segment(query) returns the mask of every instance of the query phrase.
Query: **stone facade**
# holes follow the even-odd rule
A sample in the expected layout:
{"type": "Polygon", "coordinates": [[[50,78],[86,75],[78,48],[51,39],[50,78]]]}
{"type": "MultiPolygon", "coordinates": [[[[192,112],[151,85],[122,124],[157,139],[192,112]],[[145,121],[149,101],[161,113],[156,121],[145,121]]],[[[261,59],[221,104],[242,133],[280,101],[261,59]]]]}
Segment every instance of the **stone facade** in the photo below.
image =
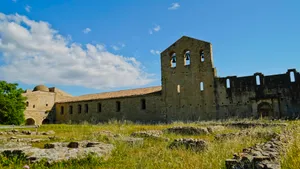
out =
{"type": "Polygon", "coordinates": [[[27,118],[36,117],[39,125],[42,119],[48,119],[48,121],[56,123],[62,123],[73,122],[78,123],[84,121],[95,123],[107,121],[111,119],[122,120],[127,120],[143,122],[155,122],[181,120],[186,121],[222,119],[237,117],[241,118],[266,116],[274,118],[291,118],[299,116],[300,112],[300,74],[294,69],[289,69],[285,74],[270,75],[266,76],[261,73],[255,73],[251,76],[239,77],[234,76],[222,77],[218,77],[216,69],[213,63],[212,44],[207,42],[184,36],[177,41],[161,53],[161,76],[162,86],[95,94],[73,97],[55,88],[48,91],[44,88],[25,94],[31,104],[27,109],[25,113],[27,118]],[[45,110],[51,110],[49,114],[45,114],[45,110]],[[36,109],[31,107],[34,102],[36,105],[36,109]],[[44,107],[47,101],[49,106],[44,107]]]}

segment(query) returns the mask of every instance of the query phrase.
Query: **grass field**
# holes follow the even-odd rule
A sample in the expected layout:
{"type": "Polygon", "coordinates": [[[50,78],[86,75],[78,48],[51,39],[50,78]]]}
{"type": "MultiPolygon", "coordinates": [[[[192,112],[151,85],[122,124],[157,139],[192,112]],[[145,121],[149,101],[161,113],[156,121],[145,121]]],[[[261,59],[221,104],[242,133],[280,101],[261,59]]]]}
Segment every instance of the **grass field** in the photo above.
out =
{"type": "MultiPolygon", "coordinates": [[[[205,135],[196,135],[191,136],[166,133],[162,136],[171,139],[168,142],[164,141],[149,139],[145,139],[143,145],[139,146],[132,146],[125,143],[110,139],[104,136],[94,134],[101,131],[109,131],[116,134],[120,134],[128,137],[132,132],[144,130],[160,130],[175,126],[209,126],[214,122],[192,123],[182,123],[178,122],[170,124],[149,125],[145,125],[129,123],[122,123],[115,121],[106,124],[92,125],[88,124],[74,125],[43,125],[37,130],[42,131],[54,130],[59,141],[68,141],[95,140],[113,144],[116,147],[108,159],[100,159],[91,156],[85,159],[79,160],[75,160],[57,163],[49,166],[42,162],[31,164],[22,159],[13,158],[13,159],[0,156],[0,168],[12,168],[10,169],[21,168],[27,164],[32,168],[53,168],[57,169],[78,168],[126,168],[131,169],[135,168],[142,169],[171,168],[214,169],[225,168],[225,160],[232,157],[234,153],[243,151],[242,149],[258,143],[266,142],[269,138],[260,138],[254,135],[237,137],[228,140],[218,141],[214,139],[215,134],[237,132],[241,131],[241,128],[227,127],[223,130],[213,134],[205,135]],[[201,152],[194,152],[190,150],[182,149],[167,149],[168,145],[176,138],[197,138],[206,140],[209,144],[208,150],[201,152]]],[[[288,143],[287,152],[282,159],[282,168],[291,168],[300,169],[300,147],[298,143],[300,139],[300,121],[289,121],[289,125],[286,129],[292,131],[294,139],[288,143]]],[[[255,128],[244,129],[250,132],[271,132],[282,133],[283,127],[253,127],[255,128]]],[[[35,143],[34,146],[41,147],[44,143],[35,143]]],[[[270,121],[259,121],[262,122],[273,123],[270,121]]],[[[26,136],[30,138],[35,136],[26,136]]]]}

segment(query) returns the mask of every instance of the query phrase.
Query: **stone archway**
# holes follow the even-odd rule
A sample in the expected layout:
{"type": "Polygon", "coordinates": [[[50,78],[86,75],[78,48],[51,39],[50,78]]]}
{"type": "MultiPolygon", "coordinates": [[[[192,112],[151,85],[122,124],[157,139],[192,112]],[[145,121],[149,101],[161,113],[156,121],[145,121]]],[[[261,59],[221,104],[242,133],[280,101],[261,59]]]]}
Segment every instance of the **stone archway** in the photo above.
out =
{"type": "Polygon", "coordinates": [[[49,124],[50,122],[50,120],[48,119],[44,119],[42,122],[42,124],[49,124]]]}
{"type": "Polygon", "coordinates": [[[35,120],[33,118],[30,118],[26,119],[26,120],[25,124],[28,125],[35,125],[35,120]]]}
{"type": "Polygon", "coordinates": [[[260,118],[261,117],[266,117],[271,116],[271,114],[273,111],[271,104],[267,102],[263,102],[259,104],[257,108],[257,112],[260,118]]]}

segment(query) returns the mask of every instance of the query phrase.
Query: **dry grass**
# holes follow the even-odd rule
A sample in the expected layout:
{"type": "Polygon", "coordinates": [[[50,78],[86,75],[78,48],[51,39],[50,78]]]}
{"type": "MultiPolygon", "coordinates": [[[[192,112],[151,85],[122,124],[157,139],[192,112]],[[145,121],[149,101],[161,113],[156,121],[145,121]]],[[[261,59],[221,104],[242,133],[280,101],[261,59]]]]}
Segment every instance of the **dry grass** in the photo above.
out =
{"type": "MultiPolygon", "coordinates": [[[[112,121],[108,124],[90,125],[89,124],[75,125],[69,125],[65,124],[57,125],[45,125],[38,129],[41,131],[55,130],[57,137],[62,138],[58,141],[94,140],[108,142],[114,144],[116,148],[115,149],[108,160],[104,160],[91,157],[81,160],[76,160],[58,163],[51,166],[47,166],[43,163],[31,164],[31,168],[65,168],[107,168],[111,169],[116,168],[126,168],[130,169],[137,168],[149,169],[160,168],[178,168],[216,169],[225,167],[225,159],[231,158],[234,153],[241,152],[243,148],[251,146],[255,144],[267,141],[267,138],[259,138],[255,136],[250,136],[236,137],[230,140],[218,141],[214,140],[214,134],[208,135],[187,136],[174,134],[163,134],[164,137],[170,138],[169,142],[146,139],[145,138],[143,146],[131,146],[121,142],[111,140],[104,136],[100,136],[94,133],[102,131],[108,131],[128,136],[133,132],[143,130],[160,130],[174,126],[207,126],[212,124],[214,122],[196,123],[192,123],[186,124],[181,122],[177,122],[172,124],[147,125],[143,125],[128,123],[120,123],[116,121],[112,121]],[[197,153],[190,150],[180,149],[171,150],[167,148],[171,141],[176,138],[197,138],[206,140],[209,144],[209,149],[206,151],[197,153]]],[[[300,150],[300,146],[297,144],[297,140],[300,140],[300,134],[293,129],[295,138],[294,142],[289,144],[289,150],[285,158],[282,160],[283,168],[300,168],[300,158],[299,154],[300,150]]],[[[7,159],[3,157],[0,160],[0,168],[22,168],[26,161],[19,159],[7,159]]],[[[279,127],[255,127],[257,128],[246,129],[250,132],[264,132],[273,131],[279,133],[283,129],[279,127]]],[[[229,127],[219,133],[239,132],[241,129],[229,127]]],[[[300,122],[290,122],[294,126],[300,126],[300,122]]],[[[35,146],[41,146],[41,144],[35,144],[35,146]]]]}

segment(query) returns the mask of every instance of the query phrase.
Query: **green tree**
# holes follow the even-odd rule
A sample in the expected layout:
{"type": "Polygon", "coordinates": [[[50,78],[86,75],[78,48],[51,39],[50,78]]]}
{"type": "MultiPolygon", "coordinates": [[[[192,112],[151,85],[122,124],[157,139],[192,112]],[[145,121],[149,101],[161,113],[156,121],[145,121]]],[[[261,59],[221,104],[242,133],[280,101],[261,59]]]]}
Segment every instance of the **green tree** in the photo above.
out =
{"type": "Polygon", "coordinates": [[[19,125],[23,123],[24,123],[25,118],[24,117],[24,111],[26,108],[26,103],[25,105],[26,98],[21,94],[24,92],[21,88],[17,88],[18,84],[16,83],[8,83],[5,81],[0,81],[0,124],[10,124],[19,125]]]}

